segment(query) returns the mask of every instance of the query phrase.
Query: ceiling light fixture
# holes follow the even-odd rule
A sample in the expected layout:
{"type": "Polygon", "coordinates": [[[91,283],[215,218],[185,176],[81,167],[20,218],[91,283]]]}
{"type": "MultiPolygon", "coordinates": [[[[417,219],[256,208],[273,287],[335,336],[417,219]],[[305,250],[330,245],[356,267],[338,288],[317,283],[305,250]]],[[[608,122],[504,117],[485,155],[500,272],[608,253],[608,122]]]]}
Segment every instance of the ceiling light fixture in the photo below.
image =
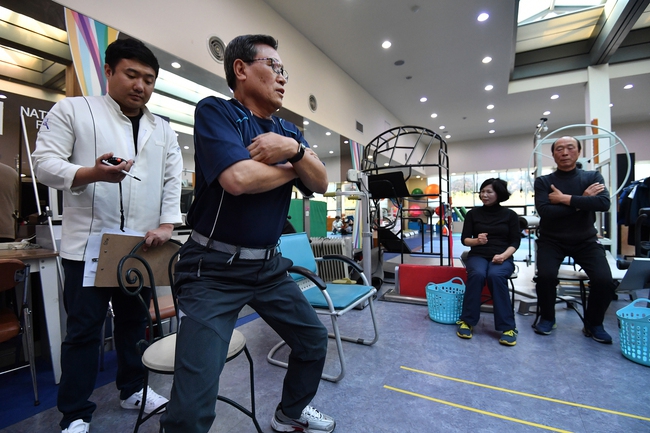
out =
{"type": "Polygon", "coordinates": [[[177,62],[172,62],[171,65],[173,68],[177,69],[181,68],[181,64],[177,62]]]}
{"type": "Polygon", "coordinates": [[[494,123],[495,121],[496,120],[492,118],[488,120],[488,123],[494,123]]]}
{"type": "Polygon", "coordinates": [[[183,147],[185,150],[189,150],[189,146],[185,145],[187,146],[183,146],[183,147]]]}
{"type": "Polygon", "coordinates": [[[614,106],[613,102],[612,104],[611,102],[609,105],[610,108],[614,106]]]}
{"type": "Polygon", "coordinates": [[[392,44],[391,43],[390,41],[385,41],[382,43],[382,47],[385,49],[386,49],[390,48],[392,44]]]}
{"type": "Polygon", "coordinates": [[[305,120],[303,121],[303,125],[309,125],[309,121],[305,120]]]}
{"type": "Polygon", "coordinates": [[[325,134],[326,136],[330,136],[331,134],[330,130],[329,132],[328,130],[325,134]]]}
{"type": "Polygon", "coordinates": [[[444,124],[443,126],[440,126],[439,129],[444,130],[445,128],[444,124]]]}
{"type": "Polygon", "coordinates": [[[634,87],[633,84],[628,84],[624,86],[624,89],[627,90],[632,89],[634,87]]]}
{"type": "Polygon", "coordinates": [[[495,105],[491,104],[486,107],[489,111],[490,110],[494,108],[494,106],[495,105]]]}
{"type": "Polygon", "coordinates": [[[420,102],[424,103],[425,102],[428,100],[427,97],[421,97],[420,100],[420,102]]]}
{"type": "Polygon", "coordinates": [[[551,96],[550,99],[555,100],[559,98],[559,95],[557,94],[555,94],[551,96]]]}
{"type": "Polygon", "coordinates": [[[486,57],[482,59],[482,63],[486,64],[491,62],[492,60],[492,58],[488,56],[486,56],[486,57]]]}
{"type": "Polygon", "coordinates": [[[551,114],[551,111],[547,111],[549,110],[543,112],[544,117],[545,116],[547,116],[551,114]]]}
{"type": "Polygon", "coordinates": [[[3,94],[0,94],[0,99],[7,99],[7,96],[3,94]]]}
{"type": "Polygon", "coordinates": [[[438,114],[436,113],[432,113],[431,116],[431,118],[437,118],[438,116],[438,114]]]}
{"type": "Polygon", "coordinates": [[[335,152],[332,150],[330,150],[329,153],[332,154],[335,152]]]}
{"type": "Polygon", "coordinates": [[[446,139],[450,139],[451,137],[450,133],[449,135],[448,133],[445,137],[446,139]]]}
{"type": "Polygon", "coordinates": [[[345,139],[344,144],[348,144],[349,142],[350,141],[346,140],[345,139]]]}
{"type": "Polygon", "coordinates": [[[477,19],[479,22],[483,22],[487,20],[489,18],[489,14],[485,13],[481,13],[477,18],[477,19]]]}
{"type": "Polygon", "coordinates": [[[387,167],[388,165],[389,167],[389,163],[385,162],[387,163],[382,164],[387,167]]]}
{"type": "Polygon", "coordinates": [[[495,132],[495,130],[489,130],[489,134],[494,134],[495,132]]]}
{"type": "Polygon", "coordinates": [[[315,144],[310,147],[317,148],[318,148],[318,145],[316,144],[315,144]]]}
{"type": "Polygon", "coordinates": [[[493,89],[493,85],[489,84],[490,85],[485,86],[485,90],[488,91],[492,90],[493,89]]]}

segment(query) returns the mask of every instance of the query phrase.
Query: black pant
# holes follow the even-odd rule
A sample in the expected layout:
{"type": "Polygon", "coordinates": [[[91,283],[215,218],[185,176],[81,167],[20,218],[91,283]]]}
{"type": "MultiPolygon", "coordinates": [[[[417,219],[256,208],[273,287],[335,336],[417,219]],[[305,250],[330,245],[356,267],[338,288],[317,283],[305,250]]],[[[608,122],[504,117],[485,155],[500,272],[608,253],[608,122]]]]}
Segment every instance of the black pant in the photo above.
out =
{"type": "Polygon", "coordinates": [[[555,309],[556,289],[559,282],[557,276],[560,265],[566,256],[572,257],[578,265],[582,268],[589,278],[589,294],[585,314],[585,320],[591,326],[602,325],[606,311],[614,296],[616,285],[613,281],[610,268],[608,264],[603,246],[597,243],[596,239],[576,244],[563,244],[551,240],[540,238],[537,242],[537,281],[536,285],[540,317],[545,320],[555,320],[555,309]]]}
{"type": "MultiPolygon", "coordinates": [[[[144,378],[144,369],[137,343],[144,338],[147,324],[146,313],[137,299],[126,295],[118,288],[83,287],[84,262],[63,259],[63,265],[65,274],[64,293],[64,303],[67,314],[66,336],[61,349],[61,362],[62,374],[59,386],[57,405],[59,410],[63,415],[60,425],[64,430],[73,420],[81,419],[89,423],[97,404],[88,400],[94,389],[98,370],[99,348],[102,341],[101,330],[107,316],[108,306],[111,299],[114,313],[114,340],[116,349],[118,366],[115,384],[120,391],[120,399],[125,399],[142,389],[144,378]]],[[[148,305],[151,296],[150,292],[144,294],[148,305]]]]}
{"type": "Polygon", "coordinates": [[[247,303],[275,330],[291,349],[281,397],[282,410],[289,417],[298,418],[317,392],[327,352],[327,330],[297,285],[286,272],[293,262],[278,255],[266,260],[246,260],[235,258],[230,254],[213,251],[189,239],[182,248],[180,261],[175,266],[175,286],[179,293],[179,309],[183,315],[177,338],[174,378],[170,401],[161,419],[161,425],[166,433],[203,433],[209,431],[215,417],[215,407],[219,386],[219,376],[225,364],[229,341],[240,311],[247,303]]]}

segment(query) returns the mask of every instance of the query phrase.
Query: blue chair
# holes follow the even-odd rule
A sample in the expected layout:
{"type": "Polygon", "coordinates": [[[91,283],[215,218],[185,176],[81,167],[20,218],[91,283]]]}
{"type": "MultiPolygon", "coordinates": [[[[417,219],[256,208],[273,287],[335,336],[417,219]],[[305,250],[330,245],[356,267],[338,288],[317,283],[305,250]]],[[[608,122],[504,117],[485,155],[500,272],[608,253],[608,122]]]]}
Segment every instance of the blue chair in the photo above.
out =
{"type": "MultiPolygon", "coordinates": [[[[378,339],[378,334],[373,301],[377,291],[374,287],[369,284],[360,266],[350,258],[340,255],[327,255],[321,258],[314,258],[309,239],[305,233],[283,234],[280,239],[279,249],[283,256],[293,261],[294,265],[289,271],[318,315],[330,316],[333,332],[328,335],[335,340],[340,362],[340,371],[338,375],[322,374],[322,379],[337,383],[344,377],[346,370],[346,364],[341,341],[346,341],[369,346],[373,345],[378,339]],[[374,336],[371,340],[344,336],[339,333],[338,318],[353,309],[362,309],[367,305],[369,309],[374,330],[374,336]],[[364,284],[343,284],[325,283],[317,274],[317,262],[331,260],[341,261],[358,271],[364,284]]],[[[271,349],[267,356],[268,363],[286,368],[287,363],[274,358],[275,353],[287,343],[282,341],[271,349]]]]}

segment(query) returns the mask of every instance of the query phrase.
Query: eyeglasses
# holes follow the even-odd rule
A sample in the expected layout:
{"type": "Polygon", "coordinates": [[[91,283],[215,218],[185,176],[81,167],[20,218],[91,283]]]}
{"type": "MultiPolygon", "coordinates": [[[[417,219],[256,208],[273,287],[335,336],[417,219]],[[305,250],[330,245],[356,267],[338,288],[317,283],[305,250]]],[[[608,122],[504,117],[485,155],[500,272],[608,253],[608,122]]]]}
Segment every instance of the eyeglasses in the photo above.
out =
{"type": "Polygon", "coordinates": [[[271,67],[276,74],[281,75],[288,83],[289,75],[286,69],[279,63],[277,59],[271,58],[257,58],[246,62],[247,63],[251,63],[257,61],[268,61],[267,65],[271,67]]]}

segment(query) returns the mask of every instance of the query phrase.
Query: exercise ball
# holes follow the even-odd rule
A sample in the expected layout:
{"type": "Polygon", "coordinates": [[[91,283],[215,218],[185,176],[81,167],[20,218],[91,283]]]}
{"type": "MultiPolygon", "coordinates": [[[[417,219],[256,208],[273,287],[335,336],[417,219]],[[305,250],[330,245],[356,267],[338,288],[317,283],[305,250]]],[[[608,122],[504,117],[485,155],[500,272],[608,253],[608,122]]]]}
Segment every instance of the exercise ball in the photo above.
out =
{"type": "Polygon", "coordinates": [[[411,193],[412,196],[420,196],[424,194],[424,192],[419,188],[414,188],[411,193]]]}
{"type": "Polygon", "coordinates": [[[410,205],[409,210],[410,216],[413,217],[418,217],[420,216],[422,212],[420,206],[418,205],[412,204],[414,205],[410,205]]]}
{"type": "Polygon", "coordinates": [[[436,184],[431,184],[426,187],[425,192],[426,195],[433,196],[432,198],[437,198],[440,192],[439,186],[436,184]]]}

